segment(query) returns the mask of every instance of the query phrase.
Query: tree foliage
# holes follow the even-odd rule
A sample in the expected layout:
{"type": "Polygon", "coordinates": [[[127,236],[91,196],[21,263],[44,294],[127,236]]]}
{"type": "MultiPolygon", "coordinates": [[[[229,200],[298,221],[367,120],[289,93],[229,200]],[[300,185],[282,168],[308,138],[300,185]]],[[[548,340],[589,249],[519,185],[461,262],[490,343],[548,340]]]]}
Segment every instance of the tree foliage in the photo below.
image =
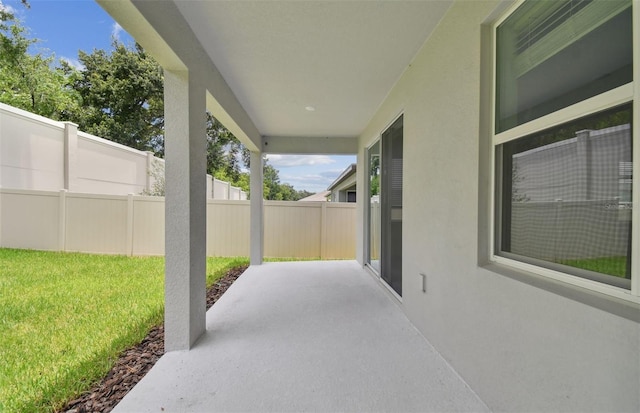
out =
{"type": "MultiPolygon", "coordinates": [[[[311,195],[314,194],[303,189],[302,191],[295,190],[293,186],[287,183],[281,183],[278,170],[268,163],[268,159],[263,159],[263,195],[264,199],[269,200],[296,201],[311,195]]],[[[246,161],[247,167],[250,167],[250,163],[248,159],[246,161]]]]}
{"type": "Polygon", "coordinates": [[[163,153],[163,136],[164,120],[163,97],[163,78],[161,66],[137,44],[131,49],[114,39],[111,52],[95,48],[90,54],[79,50],[79,60],[84,67],[74,78],[73,87],[79,94],[83,102],[82,110],[77,115],[77,122],[81,130],[141,150],[149,150],[159,154],[163,153]]]}
{"type": "Polygon", "coordinates": [[[28,37],[28,30],[6,9],[0,7],[0,101],[13,106],[57,120],[69,120],[71,115],[79,106],[78,94],[70,87],[68,75],[61,67],[53,67],[54,55],[48,56],[43,51],[33,54],[28,53],[29,49],[37,44],[39,40],[28,37]]]}

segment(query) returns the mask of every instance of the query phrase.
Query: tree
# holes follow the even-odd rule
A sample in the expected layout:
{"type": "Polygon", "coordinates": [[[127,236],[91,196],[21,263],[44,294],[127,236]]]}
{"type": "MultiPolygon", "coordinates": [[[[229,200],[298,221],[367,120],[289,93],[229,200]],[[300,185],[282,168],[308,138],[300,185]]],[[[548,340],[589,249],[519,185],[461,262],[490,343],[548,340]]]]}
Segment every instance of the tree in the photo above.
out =
{"type": "MultiPolygon", "coordinates": [[[[287,183],[280,183],[279,171],[271,165],[269,164],[267,159],[263,159],[263,193],[264,199],[269,200],[298,201],[298,200],[313,194],[313,193],[304,190],[300,191],[296,190],[293,186],[287,183]]],[[[249,161],[247,158],[247,166],[250,167],[249,161]]],[[[247,177],[247,184],[249,175],[245,173],[247,177]]]]}
{"type": "Polygon", "coordinates": [[[222,171],[228,180],[235,183],[241,179],[241,170],[245,158],[242,154],[247,150],[234,135],[230,132],[216,119],[209,113],[207,113],[207,172],[215,176],[218,171],[222,171]]]}
{"type": "Polygon", "coordinates": [[[266,158],[263,163],[263,180],[265,188],[264,193],[264,198],[268,200],[282,200],[282,197],[278,197],[280,187],[280,183],[279,172],[273,166],[268,164],[268,160],[266,158]]]}
{"type": "Polygon", "coordinates": [[[69,73],[60,67],[53,67],[54,55],[47,55],[41,51],[32,55],[27,52],[30,47],[37,45],[38,40],[27,37],[28,31],[15,16],[4,8],[0,7],[0,101],[7,104],[56,120],[69,120],[72,112],[76,111],[79,107],[79,97],[69,85],[69,73]]]}
{"type": "MultiPolygon", "coordinates": [[[[113,51],[95,50],[90,54],[80,51],[79,60],[85,66],[74,81],[74,87],[82,97],[84,110],[77,113],[77,119],[80,129],[140,150],[150,150],[160,156],[164,154],[163,130],[164,126],[163,76],[161,66],[138,45],[131,49],[114,40],[113,51]]],[[[222,124],[208,112],[206,116],[207,150],[207,172],[221,179],[221,174],[236,187],[241,177],[241,173],[244,147],[222,124]]]]}
{"type": "Polygon", "coordinates": [[[79,50],[79,60],[84,67],[74,81],[73,87],[82,98],[83,110],[75,115],[80,129],[93,134],[141,150],[149,150],[161,155],[164,151],[163,133],[164,125],[163,100],[163,77],[162,70],[158,63],[137,44],[131,49],[114,39],[112,44],[113,49],[110,53],[98,48],[89,53],[79,50]]]}
{"type": "Polygon", "coordinates": [[[158,159],[154,158],[151,166],[151,170],[147,172],[151,178],[152,184],[150,189],[146,189],[142,191],[142,195],[153,196],[165,196],[165,191],[166,185],[164,164],[160,161],[158,159]]]}

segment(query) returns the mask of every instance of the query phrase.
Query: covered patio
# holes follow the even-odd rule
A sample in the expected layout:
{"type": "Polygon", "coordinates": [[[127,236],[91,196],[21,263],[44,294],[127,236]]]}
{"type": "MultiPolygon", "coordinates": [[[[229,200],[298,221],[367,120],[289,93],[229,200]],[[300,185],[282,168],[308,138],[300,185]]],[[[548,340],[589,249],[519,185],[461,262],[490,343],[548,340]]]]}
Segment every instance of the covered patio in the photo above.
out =
{"type": "MultiPolygon", "coordinates": [[[[118,411],[347,411],[497,411],[640,411],[640,208],[640,133],[640,80],[640,0],[538,2],[533,0],[441,1],[261,1],[97,0],[99,4],[161,64],[164,70],[166,190],[165,355],[151,373],[121,404],[118,411]],[[357,156],[356,261],[264,264],[263,158],[270,154],[344,154],[357,156]],[[211,311],[205,312],[206,186],[205,110],[210,112],[251,151],[250,214],[250,269],[211,311]],[[574,234],[576,238],[557,242],[576,253],[567,257],[542,256],[517,239],[553,215],[527,212],[522,223],[513,217],[515,208],[531,205],[530,196],[520,196],[512,146],[522,141],[541,153],[559,142],[579,139],[567,130],[621,128],[627,149],[616,149],[608,139],[602,146],[616,153],[600,172],[584,167],[584,175],[551,200],[607,205],[580,219],[576,230],[562,231],[556,225],[534,239],[548,247],[559,232],[574,234]],[[620,253],[610,253],[597,234],[604,216],[615,220],[620,253]],[[593,199],[574,199],[594,172],[602,175],[604,191],[593,199]],[[626,269],[622,278],[603,269],[583,269],[584,261],[620,259],[626,269]],[[529,34],[530,21],[547,22],[550,15],[559,16],[558,22],[529,34]],[[595,48],[603,53],[616,52],[616,59],[600,58],[595,48]],[[553,130],[553,143],[536,137],[553,130]],[[517,37],[538,39],[515,47],[517,37]],[[577,66],[574,56],[582,56],[586,63],[577,66]]],[[[537,180],[528,174],[536,192],[553,187],[550,180],[537,180]]],[[[540,163],[542,175],[551,179],[553,170],[540,163]]]]}
{"type": "Polygon", "coordinates": [[[207,330],[190,351],[167,353],[116,408],[114,412],[206,411],[352,411],[411,411],[432,412],[488,411],[487,407],[409,321],[394,301],[370,274],[354,261],[273,262],[250,267],[207,313],[207,330]]]}

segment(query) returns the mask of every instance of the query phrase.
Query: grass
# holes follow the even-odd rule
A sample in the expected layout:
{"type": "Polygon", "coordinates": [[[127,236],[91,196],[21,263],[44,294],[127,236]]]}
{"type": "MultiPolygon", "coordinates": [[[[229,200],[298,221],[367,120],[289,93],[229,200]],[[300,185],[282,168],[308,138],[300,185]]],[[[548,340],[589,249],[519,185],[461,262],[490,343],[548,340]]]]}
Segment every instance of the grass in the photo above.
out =
{"type": "Polygon", "coordinates": [[[612,257],[603,257],[590,259],[570,260],[563,260],[559,262],[561,264],[605,274],[611,275],[623,278],[626,278],[626,270],[627,258],[623,256],[616,256],[612,257]]]}
{"type": "MultiPolygon", "coordinates": [[[[0,412],[49,412],[62,407],[66,401],[86,390],[107,373],[121,351],[143,339],[151,327],[163,320],[164,257],[131,257],[0,249],[0,412]]],[[[224,275],[228,269],[248,263],[246,258],[207,258],[207,286],[224,275]]]]}

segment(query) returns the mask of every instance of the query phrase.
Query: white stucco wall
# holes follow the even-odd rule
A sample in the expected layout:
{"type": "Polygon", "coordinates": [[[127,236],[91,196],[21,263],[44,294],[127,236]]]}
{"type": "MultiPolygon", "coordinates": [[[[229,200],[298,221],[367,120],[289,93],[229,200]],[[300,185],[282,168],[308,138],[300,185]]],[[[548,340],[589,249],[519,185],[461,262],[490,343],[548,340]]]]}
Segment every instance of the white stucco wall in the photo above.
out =
{"type": "MultiPolygon", "coordinates": [[[[602,305],[594,305],[584,298],[589,294],[522,274],[504,275],[494,267],[479,264],[489,241],[483,232],[487,219],[485,200],[489,191],[485,156],[491,146],[480,126],[485,114],[481,107],[481,26],[500,4],[494,1],[478,2],[463,1],[455,3],[392,91],[360,138],[359,171],[366,170],[364,150],[400,113],[404,113],[404,157],[403,294],[401,305],[410,319],[493,411],[640,411],[640,328],[637,309],[596,297],[602,305]],[[422,293],[420,273],[427,274],[427,293],[422,293]]],[[[362,222],[364,197],[359,191],[358,219],[362,222]]],[[[359,237],[358,256],[363,259],[363,238],[359,237]]],[[[366,177],[360,174],[359,185],[364,187],[366,177]]]]}

